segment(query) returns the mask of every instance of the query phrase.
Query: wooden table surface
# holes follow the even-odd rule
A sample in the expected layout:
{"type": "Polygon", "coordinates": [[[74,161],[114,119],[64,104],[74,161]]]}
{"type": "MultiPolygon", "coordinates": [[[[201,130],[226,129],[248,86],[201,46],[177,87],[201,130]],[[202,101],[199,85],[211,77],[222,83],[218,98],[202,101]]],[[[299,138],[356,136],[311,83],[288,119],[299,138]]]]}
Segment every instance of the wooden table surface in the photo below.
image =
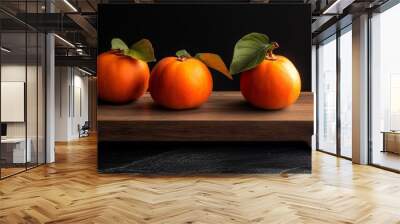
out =
{"type": "Polygon", "coordinates": [[[99,105],[98,110],[99,141],[222,141],[258,141],[305,140],[309,141],[313,132],[313,93],[303,92],[297,102],[288,108],[281,110],[268,111],[255,108],[247,104],[239,91],[233,92],[214,92],[206,103],[197,109],[178,111],[165,109],[154,104],[149,94],[146,94],[138,100],[130,104],[124,105],[99,105]]]}

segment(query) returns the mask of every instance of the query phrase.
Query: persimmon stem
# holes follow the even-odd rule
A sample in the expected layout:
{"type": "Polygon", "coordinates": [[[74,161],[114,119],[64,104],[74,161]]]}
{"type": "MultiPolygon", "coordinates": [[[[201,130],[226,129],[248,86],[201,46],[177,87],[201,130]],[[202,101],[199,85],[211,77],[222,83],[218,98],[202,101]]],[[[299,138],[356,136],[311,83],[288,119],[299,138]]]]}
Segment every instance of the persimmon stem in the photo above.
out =
{"type": "Polygon", "coordinates": [[[188,52],[184,49],[183,49],[181,50],[180,50],[176,52],[177,60],[182,61],[186,60],[186,59],[191,57],[190,53],[188,52]]]}
{"type": "Polygon", "coordinates": [[[276,42],[272,42],[270,47],[267,50],[266,59],[271,60],[276,60],[276,56],[273,54],[273,50],[277,49],[278,47],[279,49],[279,44],[276,42]]]}
{"type": "Polygon", "coordinates": [[[190,57],[180,56],[176,58],[178,59],[177,60],[182,62],[190,57]]]}

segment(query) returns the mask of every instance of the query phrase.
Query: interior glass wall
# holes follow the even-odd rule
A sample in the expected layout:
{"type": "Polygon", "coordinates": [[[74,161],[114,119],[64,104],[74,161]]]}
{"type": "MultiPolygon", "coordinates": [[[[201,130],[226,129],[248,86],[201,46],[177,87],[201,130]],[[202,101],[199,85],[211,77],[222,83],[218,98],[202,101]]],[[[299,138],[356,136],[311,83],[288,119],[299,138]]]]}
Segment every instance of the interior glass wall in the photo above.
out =
{"type": "Polygon", "coordinates": [[[352,26],[350,24],[329,38],[323,41],[318,45],[317,54],[317,117],[317,149],[326,152],[345,158],[351,159],[352,155],[352,26]]]}
{"type": "MultiPolygon", "coordinates": [[[[0,37],[1,55],[0,59],[1,103],[0,109],[1,113],[1,133],[0,156],[0,178],[4,178],[37,166],[45,162],[45,71],[44,67],[45,63],[45,35],[34,28],[10,15],[4,13],[0,13],[0,37]]],[[[38,12],[40,1],[20,1],[18,4],[18,9],[25,12],[34,13],[38,12]]],[[[25,14],[19,14],[20,17],[25,14]]]]}
{"type": "Polygon", "coordinates": [[[371,89],[370,106],[370,136],[372,143],[370,159],[373,164],[397,170],[400,170],[400,75],[400,65],[399,61],[400,43],[400,31],[397,26],[400,20],[400,4],[399,4],[381,13],[373,15],[371,19],[371,74],[370,85],[371,89]]]}
{"type": "Polygon", "coordinates": [[[318,112],[317,116],[318,122],[317,145],[317,149],[331,153],[336,153],[336,135],[337,130],[336,127],[336,77],[337,76],[336,69],[336,36],[333,36],[322,43],[321,42],[317,50],[318,78],[317,88],[318,88],[317,110],[318,112]]]}
{"type": "Polygon", "coordinates": [[[27,148],[30,153],[30,160],[27,161],[27,167],[29,168],[37,164],[37,157],[38,141],[37,137],[38,131],[38,110],[37,112],[38,98],[37,94],[38,92],[38,85],[37,87],[38,79],[38,69],[37,62],[38,60],[37,49],[38,34],[29,30],[26,37],[27,39],[27,51],[28,55],[27,60],[27,73],[26,90],[27,94],[26,103],[26,112],[28,117],[27,120],[27,140],[30,144],[29,148],[31,149],[27,148]]]}
{"type": "Polygon", "coordinates": [[[342,31],[339,39],[340,45],[340,58],[339,56],[340,64],[340,94],[339,92],[340,100],[340,155],[345,157],[352,158],[352,38],[351,25],[342,31]]]}
{"type": "Polygon", "coordinates": [[[2,177],[8,176],[22,171],[26,169],[26,159],[30,157],[30,141],[27,145],[26,137],[27,129],[25,114],[26,74],[26,32],[14,32],[12,33],[1,33],[1,40],[2,51],[1,62],[1,122],[2,128],[1,151],[1,173],[2,177]]]}
{"type": "Polygon", "coordinates": [[[46,153],[45,149],[46,149],[45,137],[46,131],[45,132],[46,118],[46,102],[45,104],[46,96],[46,78],[45,74],[46,58],[46,38],[44,33],[37,32],[37,36],[38,40],[37,45],[37,53],[38,51],[37,60],[37,119],[37,158],[36,158],[38,165],[46,163],[46,153]]]}

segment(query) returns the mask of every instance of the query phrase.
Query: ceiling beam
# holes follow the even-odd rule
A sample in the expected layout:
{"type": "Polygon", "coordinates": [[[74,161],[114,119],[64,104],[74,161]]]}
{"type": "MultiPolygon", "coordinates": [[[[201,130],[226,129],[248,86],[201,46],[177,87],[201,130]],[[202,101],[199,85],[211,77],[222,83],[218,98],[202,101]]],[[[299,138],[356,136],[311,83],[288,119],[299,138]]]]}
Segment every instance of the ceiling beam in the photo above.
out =
{"type": "Polygon", "coordinates": [[[330,4],[324,9],[323,8],[322,14],[342,14],[345,9],[354,2],[356,1],[354,0],[337,0],[335,1],[334,1],[330,4]]]}
{"type": "Polygon", "coordinates": [[[85,67],[89,68],[94,71],[96,70],[96,58],[92,56],[55,56],[55,65],[58,66],[70,66],[85,67]]]}
{"type": "Polygon", "coordinates": [[[76,14],[75,13],[71,14],[66,15],[72,20],[79,26],[80,26],[87,36],[89,38],[86,38],[87,43],[91,46],[94,47],[97,45],[97,29],[90,24],[87,19],[80,14],[76,14]]]}

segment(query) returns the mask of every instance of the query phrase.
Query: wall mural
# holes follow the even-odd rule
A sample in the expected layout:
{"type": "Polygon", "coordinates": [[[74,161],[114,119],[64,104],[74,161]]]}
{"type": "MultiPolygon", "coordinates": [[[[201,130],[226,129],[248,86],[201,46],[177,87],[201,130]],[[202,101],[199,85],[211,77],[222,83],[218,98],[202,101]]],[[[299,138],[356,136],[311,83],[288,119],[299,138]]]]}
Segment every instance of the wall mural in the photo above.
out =
{"type": "Polygon", "coordinates": [[[309,5],[224,4],[138,4],[134,5],[100,5],[98,18],[99,50],[97,65],[99,108],[98,113],[99,139],[99,172],[168,173],[236,173],[311,172],[311,154],[310,143],[313,132],[313,98],[311,92],[311,13],[309,5]]]}

